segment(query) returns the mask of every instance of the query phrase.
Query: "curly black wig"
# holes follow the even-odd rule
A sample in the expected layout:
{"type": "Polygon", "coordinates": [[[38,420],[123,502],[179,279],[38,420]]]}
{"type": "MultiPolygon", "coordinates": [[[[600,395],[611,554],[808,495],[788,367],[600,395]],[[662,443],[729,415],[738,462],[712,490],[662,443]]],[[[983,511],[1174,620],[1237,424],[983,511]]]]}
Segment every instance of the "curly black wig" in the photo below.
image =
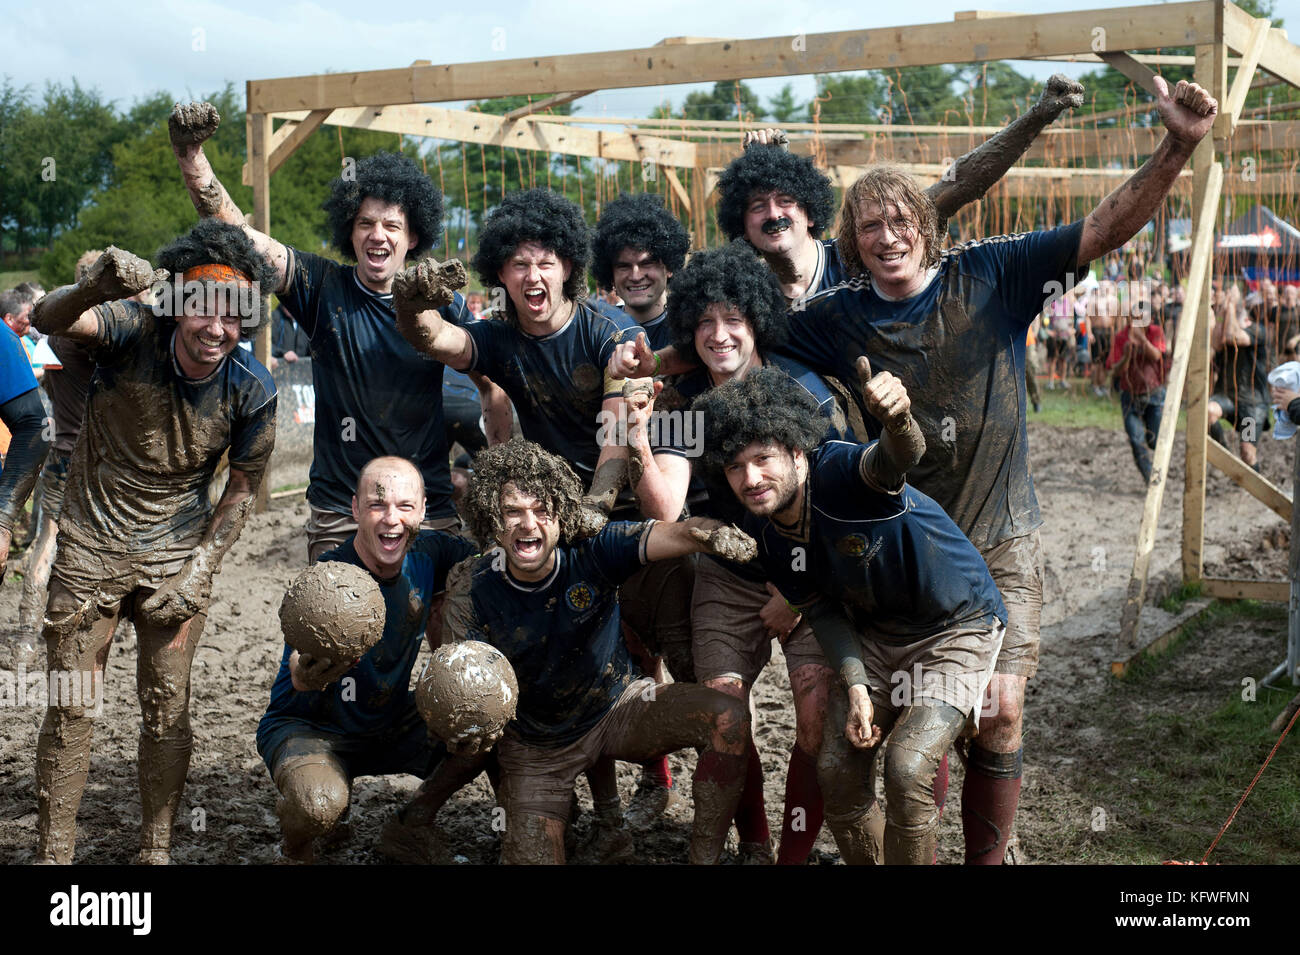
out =
{"type": "Polygon", "coordinates": [[[547,503],[560,525],[560,539],[563,544],[572,540],[579,514],[583,488],[577,476],[563,459],[544,450],[541,446],[516,436],[507,442],[484,450],[475,458],[473,475],[460,504],[460,511],[471,532],[483,547],[495,546],[503,529],[501,494],[504,484],[511,483],[522,493],[547,503]]]}
{"type": "Polygon", "coordinates": [[[330,185],[330,195],[323,204],[334,247],[347,259],[356,260],[352,238],[353,224],[364,198],[374,198],[386,203],[399,205],[405,212],[408,227],[415,235],[416,241],[409,251],[408,256],[414,260],[436,245],[440,238],[443,214],[443,195],[411,158],[396,153],[379,152],[357,161],[353,177],[334,179],[330,185]]]}
{"type": "Polygon", "coordinates": [[[731,162],[719,177],[717,215],[719,225],[730,240],[744,236],[744,218],[747,205],[753,193],[766,193],[774,190],[791,195],[804,209],[810,222],[809,233],[816,238],[831,225],[835,210],[834,195],[830,179],[815,166],[811,158],[792,154],[778,147],[754,145],[731,162]]]}
{"type": "Polygon", "coordinates": [[[592,245],[593,257],[592,271],[599,285],[607,290],[613,288],[613,269],[620,252],[626,248],[647,252],[664,265],[668,272],[674,273],[682,268],[689,245],[689,233],[664,205],[662,197],[655,193],[622,194],[607,205],[598,223],[592,245]]]}
{"type": "Polygon", "coordinates": [[[784,371],[778,368],[768,366],[755,369],[743,377],[706,391],[693,402],[691,410],[698,413],[704,429],[704,448],[702,463],[711,480],[725,483],[723,468],[751,443],[771,441],[792,451],[798,448],[806,454],[818,446],[826,432],[826,421],[821,417],[815,398],[784,371]]]}
{"type": "MultiPolygon", "coordinates": [[[[278,285],[278,277],[275,269],[266,256],[259,252],[242,228],[209,217],[199,221],[191,231],[158,250],[155,257],[158,266],[177,275],[197,266],[212,264],[225,265],[242,273],[260,286],[261,296],[269,295],[278,285]]],[[[259,298],[254,302],[255,316],[246,316],[241,328],[241,337],[252,338],[270,316],[259,298]]]]}
{"type": "MultiPolygon", "coordinates": [[[[571,273],[563,288],[564,295],[572,300],[580,300],[586,297],[586,270],[590,255],[590,234],[579,205],[544,187],[509,194],[487,217],[479,237],[479,248],[471,262],[485,288],[500,287],[499,270],[518,246],[526,242],[535,242],[571,263],[571,273]]],[[[513,303],[507,299],[507,311],[513,315],[513,303]]]]}
{"type": "Polygon", "coordinates": [[[761,354],[783,343],[788,331],[787,304],[777,278],[746,242],[737,240],[724,247],[695,253],[684,269],[675,274],[669,285],[667,317],[677,351],[702,361],[695,348],[695,331],[704,312],[714,303],[725,303],[733,306],[748,318],[753,330],[757,352],[761,354]]]}

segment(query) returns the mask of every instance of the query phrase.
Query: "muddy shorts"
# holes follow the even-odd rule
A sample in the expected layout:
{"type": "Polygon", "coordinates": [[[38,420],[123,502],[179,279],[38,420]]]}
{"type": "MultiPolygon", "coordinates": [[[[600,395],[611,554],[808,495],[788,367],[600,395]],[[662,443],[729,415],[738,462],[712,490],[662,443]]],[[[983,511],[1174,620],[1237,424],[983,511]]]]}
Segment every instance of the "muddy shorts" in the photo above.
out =
{"type": "MultiPolygon", "coordinates": [[[[310,504],[310,514],[306,528],[308,544],[308,563],[314,563],[319,555],[339,547],[356,532],[358,526],[350,514],[344,514],[320,509],[310,504]]],[[[460,520],[454,516],[422,522],[421,528],[427,530],[439,530],[463,536],[460,520]]]]}
{"type": "MultiPolygon", "coordinates": [[[[696,680],[702,683],[712,679],[738,678],[751,687],[770,659],[772,640],[760,617],[760,611],[771,597],[763,584],[751,582],[729,571],[717,561],[705,558],[699,561],[692,606],[693,648],[696,680]]],[[[782,645],[789,673],[810,664],[826,667],[825,657],[810,627],[802,620],[782,645]]]]}
{"type": "Polygon", "coordinates": [[[649,562],[619,587],[619,609],[621,618],[651,654],[663,657],[676,681],[693,683],[694,679],[691,663],[691,603],[697,565],[696,554],[674,559],[649,562]]]}
{"type": "Polygon", "coordinates": [[[862,638],[862,657],[869,681],[873,709],[897,716],[905,706],[946,703],[966,715],[977,729],[981,700],[994,672],[994,665],[1003,646],[1004,628],[996,621],[994,626],[956,626],[907,646],[894,646],[866,635],[862,638]]]}
{"type": "Polygon", "coordinates": [[[282,774],[305,764],[324,762],[330,756],[342,765],[350,782],[357,777],[408,774],[426,779],[446,756],[445,745],[430,740],[426,725],[413,704],[391,728],[383,732],[352,736],[327,732],[306,721],[286,718],[260,741],[259,750],[278,788],[282,774]]]}
{"type": "MultiPolygon", "coordinates": [[[[1246,394],[1239,395],[1235,403],[1231,397],[1224,394],[1214,394],[1209,400],[1219,405],[1222,410],[1223,418],[1232,424],[1235,429],[1245,435],[1251,431],[1255,436],[1271,429],[1268,404],[1257,397],[1246,394]]],[[[1258,438],[1242,437],[1249,443],[1257,443],[1258,438]]]]}
{"type": "Polygon", "coordinates": [[[1008,613],[1006,632],[996,666],[995,672],[1032,678],[1036,672],[1039,660],[1041,619],[1044,579],[1044,561],[1040,531],[1036,529],[1027,535],[1003,541],[982,553],[991,575],[1001,594],[1008,613]]]}
{"type": "Polygon", "coordinates": [[[596,725],[578,740],[558,748],[535,746],[508,735],[498,742],[496,748],[502,776],[499,798],[509,812],[535,815],[568,822],[575,782],[582,773],[594,765],[604,755],[618,755],[634,723],[654,701],[655,681],[642,677],[629,685],[596,725]]]}
{"type": "Polygon", "coordinates": [[[152,592],[181,570],[202,537],[197,536],[187,541],[171,544],[148,555],[117,555],[75,542],[61,529],[54,563],[51,572],[51,583],[60,585],[57,599],[52,586],[47,619],[57,610],[65,612],[83,607],[94,607],[102,617],[116,614],[131,615],[133,601],[125,600],[140,590],[152,592]]]}
{"type": "Polygon", "coordinates": [[[40,473],[37,490],[40,496],[42,512],[45,518],[57,522],[61,513],[71,454],[55,450],[50,453],[40,473]]]}

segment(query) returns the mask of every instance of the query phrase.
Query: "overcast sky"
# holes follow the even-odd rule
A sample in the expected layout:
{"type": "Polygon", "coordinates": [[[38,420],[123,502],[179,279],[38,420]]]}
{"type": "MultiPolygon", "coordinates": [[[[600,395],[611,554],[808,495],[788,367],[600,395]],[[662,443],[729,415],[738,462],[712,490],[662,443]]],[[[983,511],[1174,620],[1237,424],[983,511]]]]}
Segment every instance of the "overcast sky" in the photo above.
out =
{"type": "MultiPolygon", "coordinates": [[[[161,89],[179,98],[199,96],[233,82],[241,95],[247,79],[403,67],[420,58],[436,64],[636,48],[679,35],[747,38],[950,21],[957,10],[974,8],[1042,12],[1134,5],[1113,0],[913,0],[904,4],[871,0],[826,0],[815,4],[789,0],[635,0],[629,3],[558,0],[529,2],[409,3],[306,2],[151,0],[31,3],[0,0],[0,72],[38,92],[49,82],[77,81],[97,89],[122,107],[161,89]]],[[[580,113],[642,116],[667,97],[677,107],[693,85],[606,91],[580,101],[580,113]]],[[[1300,0],[1280,0],[1275,7],[1294,36],[1300,34],[1300,0]]],[[[1076,76],[1083,69],[1068,65],[1022,63],[1020,70],[1041,79],[1058,69],[1076,76]]],[[[790,79],[776,78],[751,81],[765,101],[790,79]]],[[[793,79],[799,100],[811,98],[812,78],[793,79]]]]}

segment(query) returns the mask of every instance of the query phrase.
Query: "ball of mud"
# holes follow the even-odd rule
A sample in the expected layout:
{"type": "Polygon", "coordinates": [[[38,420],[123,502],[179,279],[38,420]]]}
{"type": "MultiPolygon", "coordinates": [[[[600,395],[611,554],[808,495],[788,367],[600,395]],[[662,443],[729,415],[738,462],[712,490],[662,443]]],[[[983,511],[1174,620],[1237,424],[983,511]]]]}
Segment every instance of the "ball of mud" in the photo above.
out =
{"type": "Polygon", "coordinates": [[[516,675],[510,663],[502,653],[489,644],[478,641],[467,641],[439,647],[419,678],[415,693],[417,707],[433,734],[444,740],[455,739],[466,733],[477,735],[498,735],[515,714],[519,693],[516,675]]]}
{"type": "Polygon", "coordinates": [[[336,661],[359,659],[381,639],[385,624],[385,606],[379,585],[365,569],[349,563],[327,561],[316,563],[298,575],[286,592],[280,608],[280,620],[285,642],[301,653],[336,661]]]}

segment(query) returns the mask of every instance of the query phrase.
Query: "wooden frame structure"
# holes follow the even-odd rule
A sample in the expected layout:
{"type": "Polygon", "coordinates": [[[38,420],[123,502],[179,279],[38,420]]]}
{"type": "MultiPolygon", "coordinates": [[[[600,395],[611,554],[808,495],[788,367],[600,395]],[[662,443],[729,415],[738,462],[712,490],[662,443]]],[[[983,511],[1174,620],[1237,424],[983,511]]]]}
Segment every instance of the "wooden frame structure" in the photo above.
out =
{"type": "MultiPolygon", "coordinates": [[[[1251,85],[1300,84],[1300,51],[1283,33],[1225,0],[1187,2],[1033,15],[974,12],[958,14],[954,22],[756,39],[673,38],[643,49],[441,65],[420,61],[406,68],[257,80],[247,82],[248,158],[244,180],[254,188],[254,227],[269,231],[270,176],[314,130],[327,124],[556,153],[655,164],[695,224],[707,216],[710,175],[739,151],[740,124],[544,115],[540,111],[599,90],[930,65],[1028,59],[1105,62],[1149,90],[1152,64],[1194,65],[1194,78],[1218,99],[1222,108],[1212,136],[1203,141],[1174,191],[1192,199],[1194,236],[1183,315],[1195,319],[1179,323],[1165,407],[1178,410],[1186,387],[1188,416],[1182,552],[1182,576],[1211,596],[1287,600],[1288,583],[1203,577],[1205,470],[1210,462],[1284,518],[1290,520],[1292,501],[1234,456],[1206,439],[1210,346],[1209,295],[1214,229],[1224,194],[1278,193],[1293,187],[1289,171],[1262,171],[1251,180],[1225,177],[1220,156],[1300,147],[1300,121],[1262,122],[1246,119],[1241,110],[1251,85]],[[502,117],[426,104],[525,94],[541,99],[502,117]],[[691,141],[701,129],[735,143],[691,141]],[[1150,52],[1192,46],[1191,58],[1150,52]],[[692,169],[689,190],[675,172],[692,169]],[[586,128],[601,124],[622,126],[618,131],[586,128]]],[[[853,179],[863,165],[887,157],[925,180],[941,176],[946,158],[960,155],[998,127],[820,125],[816,131],[828,171],[839,183],[853,179]]],[[[1178,416],[1170,412],[1162,422],[1112,669],[1121,675],[1137,647],[1138,628],[1178,416]]],[[[1025,158],[1043,162],[1100,155],[1120,142],[1134,155],[1147,155],[1159,139],[1158,129],[1084,129],[1085,115],[1046,129],[1025,158]]],[[[1134,170],[1019,165],[989,194],[1029,198],[1049,188],[1067,196],[1103,194],[1134,170]]],[[[258,356],[269,355],[269,328],[257,342],[258,356]]]]}

